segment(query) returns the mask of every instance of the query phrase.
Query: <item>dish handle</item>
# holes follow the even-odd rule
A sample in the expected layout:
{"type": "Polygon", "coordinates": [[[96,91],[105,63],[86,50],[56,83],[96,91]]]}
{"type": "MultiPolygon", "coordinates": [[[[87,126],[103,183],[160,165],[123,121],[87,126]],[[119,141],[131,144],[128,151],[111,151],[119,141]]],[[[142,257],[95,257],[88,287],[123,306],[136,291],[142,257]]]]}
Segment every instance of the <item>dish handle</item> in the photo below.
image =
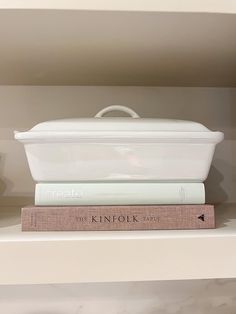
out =
{"type": "Polygon", "coordinates": [[[106,107],[99,111],[95,116],[95,118],[101,118],[106,114],[109,112],[114,111],[119,111],[124,112],[131,116],[133,118],[140,118],[140,117],[135,111],[128,107],[120,105],[113,105],[106,107]]]}

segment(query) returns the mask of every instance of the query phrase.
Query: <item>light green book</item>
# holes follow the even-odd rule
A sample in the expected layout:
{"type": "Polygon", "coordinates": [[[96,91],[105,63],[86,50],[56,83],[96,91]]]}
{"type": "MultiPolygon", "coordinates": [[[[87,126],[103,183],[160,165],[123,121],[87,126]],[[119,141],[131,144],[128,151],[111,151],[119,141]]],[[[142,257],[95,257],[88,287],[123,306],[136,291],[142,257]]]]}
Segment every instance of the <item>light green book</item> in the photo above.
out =
{"type": "Polygon", "coordinates": [[[150,205],[154,204],[158,205],[185,204],[205,204],[205,189],[203,183],[102,183],[98,183],[40,183],[36,184],[35,195],[35,205],[42,206],[50,206],[57,205],[61,206],[86,205],[150,205]]]}

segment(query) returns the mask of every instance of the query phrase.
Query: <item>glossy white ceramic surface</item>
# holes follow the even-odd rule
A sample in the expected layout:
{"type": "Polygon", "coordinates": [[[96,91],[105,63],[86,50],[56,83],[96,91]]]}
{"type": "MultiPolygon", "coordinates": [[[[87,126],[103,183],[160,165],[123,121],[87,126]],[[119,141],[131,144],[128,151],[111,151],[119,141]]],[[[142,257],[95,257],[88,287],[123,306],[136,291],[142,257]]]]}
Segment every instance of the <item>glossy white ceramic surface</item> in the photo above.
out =
{"type": "Polygon", "coordinates": [[[188,121],[152,119],[142,119],[129,108],[121,106],[111,106],[97,114],[97,118],[87,119],[78,119],[51,121],[39,124],[27,132],[16,132],[15,138],[24,143],[31,172],[35,182],[48,182],[53,181],[62,182],[85,181],[170,181],[203,182],[207,177],[215,150],[215,145],[223,139],[223,132],[212,132],[199,123],[188,121]],[[130,114],[132,118],[102,118],[103,113],[119,109],[130,114]]]}

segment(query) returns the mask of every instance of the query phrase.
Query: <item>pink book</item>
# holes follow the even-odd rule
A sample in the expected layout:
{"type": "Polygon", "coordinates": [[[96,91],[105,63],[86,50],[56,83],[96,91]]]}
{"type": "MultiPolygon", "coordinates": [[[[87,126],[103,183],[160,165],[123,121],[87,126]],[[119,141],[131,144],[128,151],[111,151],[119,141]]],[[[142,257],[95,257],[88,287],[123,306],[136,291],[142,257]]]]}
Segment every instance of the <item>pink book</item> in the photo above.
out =
{"type": "Polygon", "coordinates": [[[133,205],[131,206],[74,206],[70,207],[66,206],[43,207],[35,206],[30,206],[22,208],[21,220],[22,224],[22,231],[88,231],[111,230],[156,230],[191,229],[210,229],[215,228],[214,205],[133,205]]]}

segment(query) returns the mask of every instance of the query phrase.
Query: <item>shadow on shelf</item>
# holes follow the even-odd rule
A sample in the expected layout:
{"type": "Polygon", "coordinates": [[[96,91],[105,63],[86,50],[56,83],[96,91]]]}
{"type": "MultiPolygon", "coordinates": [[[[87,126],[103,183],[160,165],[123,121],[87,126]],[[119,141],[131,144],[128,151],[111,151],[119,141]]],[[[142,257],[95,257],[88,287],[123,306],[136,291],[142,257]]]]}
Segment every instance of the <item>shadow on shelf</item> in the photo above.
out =
{"type": "Polygon", "coordinates": [[[13,187],[13,183],[5,177],[3,175],[3,171],[5,159],[3,154],[1,154],[0,157],[0,228],[8,227],[20,224],[20,210],[21,206],[29,204],[33,203],[32,202],[32,197],[16,196],[4,196],[4,193],[8,187],[11,190],[13,187]]]}
{"type": "Polygon", "coordinates": [[[31,204],[33,204],[33,197],[27,196],[18,195],[14,192],[14,196],[6,195],[3,194],[7,191],[6,190],[10,191],[13,190],[14,185],[12,181],[7,178],[3,175],[3,171],[5,163],[5,157],[2,153],[0,156],[0,206],[3,207],[16,207],[23,206],[31,204]]]}
{"type": "MultiPolygon", "coordinates": [[[[207,179],[205,182],[206,198],[206,203],[213,204],[222,204],[226,202],[228,198],[226,191],[222,188],[221,184],[224,178],[224,176],[218,169],[215,165],[212,165],[207,179]]],[[[224,161],[220,160],[215,160],[222,166],[220,167],[225,169],[225,168],[229,167],[224,161]]]]}
{"type": "Polygon", "coordinates": [[[7,183],[10,183],[10,181],[8,182],[6,182],[6,178],[5,177],[3,181],[3,174],[2,176],[3,171],[3,167],[4,161],[5,160],[3,154],[1,154],[0,157],[0,197],[2,196],[6,189],[7,185],[7,183]]]}
{"type": "Polygon", "coordinates": [[[0,207],[0,228],[5,228],[17,225],[19,225],[21,221],[20,216],[21,207],[0,207]]]}
{"type": "Polygon", "coordinates": [[[231,220],[236,220],[236,215],[235,204],[220,204],[222,205],[217,205],[215,209],[216,224],[216,228],[224,228],[229,227],[229,224],[233,221],[231,220]]]}

